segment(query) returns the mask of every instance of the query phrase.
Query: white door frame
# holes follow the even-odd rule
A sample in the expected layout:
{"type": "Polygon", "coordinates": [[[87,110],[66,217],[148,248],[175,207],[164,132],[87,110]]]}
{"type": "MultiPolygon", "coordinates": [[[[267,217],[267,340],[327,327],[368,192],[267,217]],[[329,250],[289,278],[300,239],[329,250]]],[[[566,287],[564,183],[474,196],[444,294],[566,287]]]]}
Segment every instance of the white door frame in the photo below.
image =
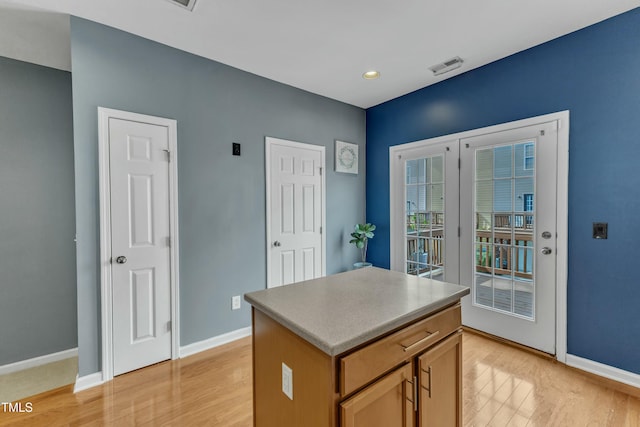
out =
{"type": "Polygon", "coordinates": [[[322,205],[321,216],[321,242],[322,246],[321,255],[321,272],[322,276],[326,276],[326,175],[325,146],[303,143],[266,136],[265,139],[265,163],[266,185],[266,251],[267,273],[267,288],[271,287],[271,183],[271,179],[270,175],[271,169],[271,147],[276,144],[283,146],[318,151],[321,155],[321,181],[322,185],[321,198],[322,205]]]}
{"type": "Polygon", "coordinates": [[[567,349],[567,302],[568,248],[568,183],[569,161],[569,110],[554,113],[462,132],[389,147],[390,181],[390,249],[391,269],[403,272],[404,266],[394,262],[394,253],[398,250],[396,242],[401,228],[393,225],[399,220],[395,207],[402,205],[403,195],[403,188],[394,179],[397,172],[395,159],[404,152],[423,146],[428,145],[504,131],[515,128],[530,126],[557,120],[558,126],[557,165],[558,169],[557,186],[557,211],[556,216],[557,226],[556,259],[556,357],[559,362],[566,363],[567,349]]]}
{"type": "Polygon", "coordinates": [[[102,381],[110,381],[113,377],[113,304],[112,300],[113,288],[111,266],[111,219],[109,141],[109,119],[113,118],[168,127],[168,140],[170,153],[169,174],[170,234],[171,238],[170,253],[171,337],[171,356],[173,360],[179,357],[179,278],[178,217],[177,124],[176,120],[163,118],[106,108],[98,107],[99,155],[99,188],[100,210],[100,266],[101,288],[101,327],[102,349],[102,381]]]}

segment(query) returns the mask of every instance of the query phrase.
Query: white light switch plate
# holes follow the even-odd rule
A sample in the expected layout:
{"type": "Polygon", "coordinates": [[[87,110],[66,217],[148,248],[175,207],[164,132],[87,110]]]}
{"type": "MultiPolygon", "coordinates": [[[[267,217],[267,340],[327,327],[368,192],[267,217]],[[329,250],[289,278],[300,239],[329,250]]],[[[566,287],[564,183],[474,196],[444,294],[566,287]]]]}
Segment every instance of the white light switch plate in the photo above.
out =
{"type": "Polygon", "coordinates": [[[289,399],[293,400],[293,376],[292,369],[282,362],[282,391],[289,399]]]}

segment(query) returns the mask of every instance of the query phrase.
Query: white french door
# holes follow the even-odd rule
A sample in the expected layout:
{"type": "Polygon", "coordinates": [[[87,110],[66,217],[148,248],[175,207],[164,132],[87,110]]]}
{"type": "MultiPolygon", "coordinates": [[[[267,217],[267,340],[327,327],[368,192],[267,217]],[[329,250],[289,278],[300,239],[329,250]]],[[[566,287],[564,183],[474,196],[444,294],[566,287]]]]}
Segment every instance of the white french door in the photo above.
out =
{"type": "Polygon", "coordinates": [[[472,294],[463,300],[463,324],[555,355],[556,295],[556,239],[557,121],[461,139],[461,187],[460,194],[461,230],[461,283],[472,287],[472,294]]]}
{"type": "Polygon", "coordinates": [[[472,293],[463,299],[462,321],[464,325],[552,354],[557,353],[558,333],[566,341],[564,327],[566,312],[566,177],[568,137],[568,113],[564,112],[398,146],[390,148],[391,195],[391,269],[469,286],[472,293]],[[566,129],[558,133],[561,118],[566,129]]]}
{"type": "Polygon", "coordinates": [[[458,169],[459,145],[456,139],[432,144],[417,144],[413,147],[409,146],[391,158],[394,189],[391,193],[391,206],[402,207],[391,211],[392,232],[397,238],[391,240],[391,255],[392,269],[412,274],[455,283],[459,281],[458,238],[458,198],[459,176],[458,169]]]}

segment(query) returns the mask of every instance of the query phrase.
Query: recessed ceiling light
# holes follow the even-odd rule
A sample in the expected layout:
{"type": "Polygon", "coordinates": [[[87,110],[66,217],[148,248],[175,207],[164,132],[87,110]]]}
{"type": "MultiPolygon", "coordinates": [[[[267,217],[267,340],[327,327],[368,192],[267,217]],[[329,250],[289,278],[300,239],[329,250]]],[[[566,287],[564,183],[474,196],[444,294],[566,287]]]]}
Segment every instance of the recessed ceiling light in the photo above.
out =
{"type": "Polygon", "coordinates": [[[378,78],[380,75],[380,73],[378,71],[372,70],[364,73],[362,76],[365,79],[369,79],[369,80],[378,78]]]}

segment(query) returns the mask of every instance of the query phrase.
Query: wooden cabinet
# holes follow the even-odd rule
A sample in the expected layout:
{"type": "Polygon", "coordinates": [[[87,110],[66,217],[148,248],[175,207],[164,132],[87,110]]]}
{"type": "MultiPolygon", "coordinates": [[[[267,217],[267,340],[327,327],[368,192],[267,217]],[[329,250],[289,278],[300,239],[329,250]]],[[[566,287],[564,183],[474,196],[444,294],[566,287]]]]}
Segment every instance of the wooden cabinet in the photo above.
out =
{"type": "Polygon", "coordinates": [[[409,323],[391,333],[372,340],[364,345],[335,356],[328,355],[255,308],[253,312],[254,427],[456,427],[461,425],[461,310],[458,302],[427,317],[409,323]],[[282,392],[282,367],[284,363],[292,372],[292,399],[282,392]]]}
{"type": "Polygon", "coordinates": [[[363,390],[340,404],[341,414],[341,427],[369,427],[373,426],[398,427],[413,427],[415,422],[414,415],[414,388],[413,363],[408,363],[388,374],[363,390]]]}
{"type": "Polygon", "coordinates": [[[416,427],[435,427],[460,426],[462,422],[461,402],[462,376],[461,368],[462,364],[462,333],[459,331],[445,340],[431,348],[418,357],[419,399],[418,422],[416,427]]]}
{"type": "Polygon", "coordinates": [[[365,388],[341,404],[341,427],[370,427],[375,426],[394,427],[454,427],[461,426],[462,415],[461,410],[462,370],[462,332],[458,330],[425,349],[421,347],[422,352],[408,360],[406,364],[365,388]]]}

